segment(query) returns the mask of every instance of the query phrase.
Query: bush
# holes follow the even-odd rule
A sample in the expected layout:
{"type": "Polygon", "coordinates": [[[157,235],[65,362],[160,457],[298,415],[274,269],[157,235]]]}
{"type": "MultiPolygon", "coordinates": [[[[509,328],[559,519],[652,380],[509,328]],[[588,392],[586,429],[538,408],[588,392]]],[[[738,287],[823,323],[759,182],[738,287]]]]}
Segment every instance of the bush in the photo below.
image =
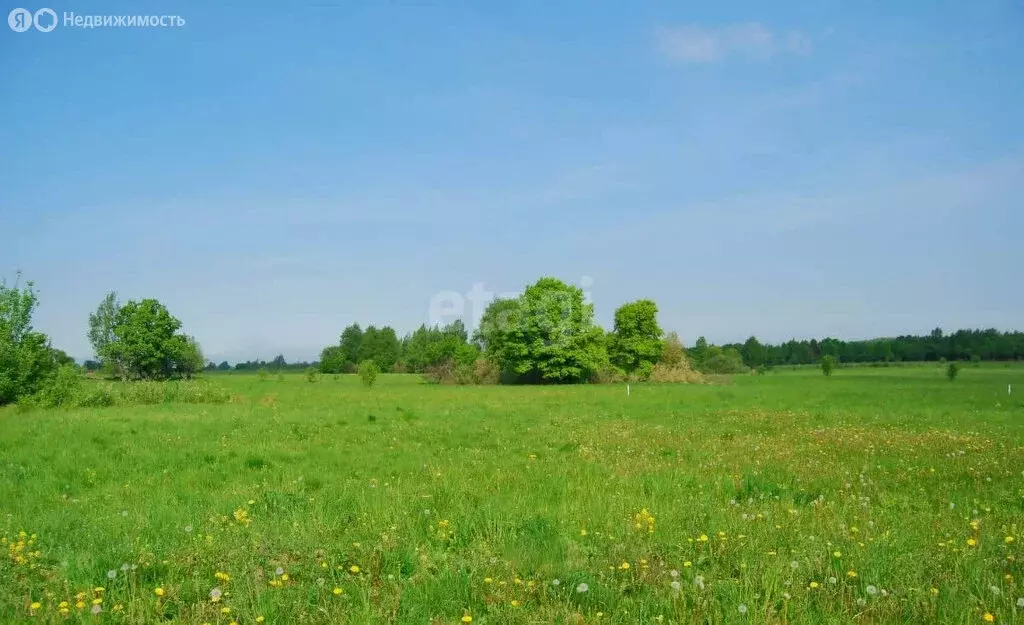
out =
{"type": "Polygon", "coordinates": [[[702,375],[688,366],[684,364],[673,366],[662,364],[655,365],[651,373],[650,381],[657,383],[702,383],[705,381],[702,375]]]}
{"type": "Polygon", "coordinates": [[[314,384],[317,380],[317,371],[313,368],[309,368],[306,372],[307,381],[314,384]]]}
{"type": "Polygon", "coordinates": [[[372,388],[380,371],[379,366],[372,360],[365,360],[359,364],[358,372],[365,386],[372,388]]]}
{"type": "Polygon", "coordinates": [[[744,365],[741,354],[735,348],[728,348],[712,354],[704,361],[702,369],[705,373],[722,374],[728,374],[743,373],[749,369],[744,365]]]}
{"type": "Polygon", "coordinates": [[[951,382],[955,380],[959,372],[960,368],[960,364],[956,361],[953,361],[948,363],[946,374],[947,377],[951,382]]]}
{"type": "Polygon", "coordinates": [[[821,364],[821,370],[823,375],[827,376],[831,375],[836,364],[836,360],[834,356],[830,355],[826,355],[822,357],[821,364]]]}
{"type": "Polygon", "coordinates": [[[82,381],[77,366],[67,364],[60,367],[44,384],[42,389],[28,400],[33,405],[42,408],[50,408],[75,405],[81,391],[82,381]]]}
{"type": "Polygon", "coordinates": [[[227,390],[207,382],[195,380],[162,382],[154,381],[119,382],[102,384],[84,381],[74,367],[66,366],[61,368],[42,391],[19,402],[19,406],[26,411],[36,408],[88,408],[114,406],[149,405],[168,403],[209,404],[222,404],[230,401],[231,397],[227,390]]]}
{"type": "Polygon", "coordinates": [[[500,370],[498,366],[484,358],[479,358],[474,363],[474,381],[478,384],[498,384],[500,381],[500,370]]]}

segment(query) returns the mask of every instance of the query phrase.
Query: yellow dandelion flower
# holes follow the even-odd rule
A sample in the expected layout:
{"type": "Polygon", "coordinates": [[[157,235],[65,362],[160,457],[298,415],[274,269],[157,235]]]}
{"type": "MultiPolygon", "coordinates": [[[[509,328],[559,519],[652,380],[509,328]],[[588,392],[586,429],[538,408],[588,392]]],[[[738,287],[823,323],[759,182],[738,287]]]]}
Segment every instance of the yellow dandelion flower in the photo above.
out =
{"type": "Polygon", "coordinates": [[[839,552],[838,550],[833,552],[833,556],[836,558],[841,558],[842,555],[840,551],[839,552]]]}
{"type": "Polygon", "coordinates": [[[281,579],[283,581],[287,581],[290,579],[289,574],[285,573],[286,574],[282,574],[281,579]]]}
{"type": "Polygon", "coordinates": [[[699,540],[702,542],[707,542],[709,539],[707,535],[706,534],[702,534],[699,536],[699,540]]]}
{"type": "Polygon", "coordinates": [[[69,605],[70,604],[66,601],[61,601],[58,606],[60,608],[67,608],[69,605]]]}
{"type": "Polygon", "coordinates": [[[85,605],[84,601],[78,601],[75,605],[76,608],[80,610],[84,608],[86,606],[85,605]]]}
{"type": "Polygon", "coordinates": [[[464,615],[460,620],[464,623],[471,623],[473,619],[470,615],[464,615]]]}
{"type": "Polygon", "coordinates": [[[584,528],[580,530],[580,535],[583,536],[587,536],[588,531],[584,528]]]}
{"type": "Polygon", "coordinates": [[[358,574],[360,571],[360,567],[357,565],[354,565],[350,566],[349,571],[353,574],[358,574]]]}
{"type": "Polygon", "coordinates": [[[855,578],[857,577],[857,573],[853,570],[851,570],[847,572],[847,576],[851,578],[855,578]]]}
{"type": "Polygon", "coordinates": [[[809,586],[811,589],[815,589],[819,587],[819,583],[815,581],[811,581],[813,582],[810,582],[809,586]]]}
{"type": "Polygon", "coordinates": [[[968,546],[969,546],[973,547],[977,545],[977,540],[973,538],[969,538],[967,541],[968,546]]]}
{"type": "Polygon", "coordinates": [[[995,618],[993,614],[986,612],[983,616],[983,620],[987,622],[994,622],[995,618]]]}
{"type": "Polygon", "coordinates": [[[493,581],[493,579],[489,577],[488,577],[483,580],[485,584],[491,584],[493,581]]]}
{"type": "Polygon", "coordinates": [[[162,587],[158,587],[154,589],[155,596],[162,597],[166,594],[165,593],[164,589],[162,587]]]}
{"type": "Polygon", "coordinates": [[[264,616],[260,615],[261,616],[257,616],[255,620],[256,623],[263,623],[265,620],[264,616]]]}
{"type": "Polygon", "coordinates": [[[343,593],[343,589],[339,587],[335,587],[332,591],[334,595],[340,595],[343,593]]]}
{"type": "Polygon", "coordinates": [[[221,609],[221,613],[225,615],[230,614],[231,612],[231,608],[226,606],[222,608],[221,609]]]}
{"type": "Polygon", "coordinates": [[[520,601],[516,600],[512,600],[511,602],[511,606],[516,607],[520,606],[521,605],[520,601]]]}
{"type": "Polygon", "coordinates": [[[628,562],[624,561],[620,564],[620,569],[624,570],[628,570],[630,568],[630,564],[628,562]]]}
{"type": "Polygon", "coordinates": [[[32,610],[37,610],[41,608],[42,606],[43,605],[39,602],[35,602],[31,603],[30,608],[32,610]]]}
{"type": "Polygon", "coordinates": [[[98,594],[100,594],[104,592],[105,590],[105,588],[101,586],[99,586],[94,588],[94,592],[98,594]]]}
{"type": "Polygon", "coordinates": [[[1004,542],[1007,544],[1014,542],[1015,538],[1012,536],[1007,536],[1004,538],[1004,542]]]}
{"type": "Polygon", "coordinates": [[[937,595],[939,594],[939,590],[937,588],[933,587],[930,590],[931,594],[933,595],[937,595]]]}
{"type": "Polygon", "coordinates": [[[684,561],[683,566],[684,568],[688,568],[692,566],[692,562],[690,561],[684,561]]]}
{"type": "Polygon", "coordinates": [[[95,598],[92,600],[92,604],[94,605],[98,605],[102,604],[103,600],[104,599],[99,598],[95,598]]]}

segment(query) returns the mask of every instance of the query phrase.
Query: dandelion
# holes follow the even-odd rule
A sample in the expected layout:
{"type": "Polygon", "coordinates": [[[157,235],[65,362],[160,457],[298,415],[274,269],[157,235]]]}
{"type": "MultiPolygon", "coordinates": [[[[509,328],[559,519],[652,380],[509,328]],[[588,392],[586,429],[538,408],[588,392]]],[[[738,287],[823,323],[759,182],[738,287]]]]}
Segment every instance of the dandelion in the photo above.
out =
{"type": "Polygon", "coordinates": [[[165,593],[164,589],[162,587],[158,587],[154,589],[155,596],[162,597],[166,594],[165,593]]]}
{"type": "Polygon", "coordinates": [[[1019,609],[1020,608],[1024,609],[1024,597],[1017,598],[1016,605],[1019,609]]]}
{"type": "Polygon", "coordinates": [[[290,578],[288,574],[286,573],[281,576],[281,580],[284,581],[288,581],[290,578]]]}
{"type": "Polygon", "coordinates": [[[339,587],[335,587],[332,592],[333,592],[333,594],[337,596],[342,594],[343,593],[343,589],[339,587]]]}
{"type": "MultiPolygon", "coordinates": [[[[679,576],[679,571],[674,569],[670,571],[670,576],[673,578],[678,578],[679,576]]],[[[685,562],[683,566],[686,566],[685,562]]]]}
{"type": "Polygon", "coordinates": [[[809,588],[813,589],[817,589],[819,587],[819,583],[815,581],[811,581],[809,585],[809,588]]]}
{"type": "Polygon", "coordinates": [[[990,587],[990,591],[993,595],[998,596],[1002,593],[1001,592],[999,588],[993,585],[991,586],[990,587]]]}
{"type": "Polygon", "coordinates": [[[862,597],[858,597],[860,598],[857,598],[856,602],[858,606],[862,606],[866,605],[866,600],[862,597]]]}
{"type": "Polygon", "coordinates": [[[878,589],[873,585],[870,585],[866,586],[865,591],[870,595],[875,595],[878,593],[878,589]]]}
{"type": "Polygon", "coordinates": [[[460,620],[464,623],[471,623],[473,619],[472,620],[472,616],[468,615],[464,615],[460,620]]]}
{"type": "Polygon", "coordinates": [[[744,604],[740,604],[738,607],[738,612],[742,615],[746,615],[748,610],[747,606],[744,604]]]}
{"type": "Polygon", "coordinates": [[[231,608],[226,606],[220,609],[222,614],[227,615],[231,613],[231,608]]]}
{"type": "Polygon", "coordinates": [[[695,585],[699,587],[701,589],[699,590],[704,590],[705,586],[703,577],[699,575],[695,577],[694,581],[695,585]]]}
{"type": "MultiPolygon", "coordinates": [[[[128,563],[123,563],[120,568],[121,572],[126,572],[129,570],[130,566],[128,563]]],[[[108,575],[109,577],[109,572],[108,575]]]]}
{"type": "Polygon", "coordinates": [[[258,623],[263,623],[265,620],[264,616],[260,615],[256,617],[255,622],[258,623]]]}
{"type": "Polygon", "coordinates": [[[360,571],[360,567],[357,565],[354,565],[350,566],[349,571],[353,574],[358,574],[360,571]]]}
{"type": "Polygon", "coordinates": [[[76,608],[80,610],[85,608],[85,602],[80,600],[75,605],[76,608]]]}
{"type": "Polygon", "coordinates": [[[684,561],[683,566],[685,567],[683,568],[688,568],[692,566],[692,562],[688,561],[684,561]]]}
{"type": "Polygon", "coordinates": [[[39,602],[32,602],[30,606],[30,609],[34,611],[40,609],[43,605],[39,602]]]}
{"type": "Polygon", "coordinates": [[[556,578],[552,581],[552,585],[557,587],[558,586],[560,585],[560,580],[556,578]]]}
{"type": "Polygon", "coordinates": [[[794,560],[795,561],[791,561],[790,565],[791,569],[795,570],[800,567],[798,562],[794,560]]]}
{"type": "Polygon", "coordinates": [[[230,580],[230,576],[226,573],[217,571],[215,574],[215,578],[221,581],[226,582],[230,580]]]}
{"type": "Polygon", "coordinates": [[[857,573],[853,570],[849,570],[847,573],[847,577],[851,578],[855,578],[857,577],[857,573]]]}
{"type": "Polygon", "coordinates": [[[94,592],[98,594],[102,594],[105,590],[105,588],[100,586],[98,586],[94,588],[94,592]]]}
{"type": "Polygon", "coordinates": [[[184,531],[187,533],[191,533],[193,530],[193,526],[191,525],[187,525],[184,527],[184,531]]]}
{"type": "Polygon", "coordinates": [[[973,547],[977,545],[977,540],[973,538],[969,538],[967,541],[968,546],[969,546],[973,547]]]}
{"type": "Polygon", "coordinates": [[[102,611],[102,606],[99,604],[94,604],[90,610],[91,614],[96,615],[100,614],[102,611]]]}
{"type": "Polygon", "coordinates": [[[624,561],[620,564],[619,568],[622,570],[627,570],[631,567],[630,566],[629,562],[624,561]]]}
{"type": "Polygon", "coordinates": [[[702,542],[707,542],[709,539],[707,535],[706,534],[702,534],[699,536],[699,540],[702,542]]]}
{"type": "Polygon", "coordinates": [[[284,573],[284,569],[281,567],[277,567],[274,574],[279,576],[283,574],[284,573]]]}
{"type": "Polygon", "coordinates": [[[677,592],[681,590],[681,585],[679,581],[672,581],[670,585],[673,590],[677,592]]]}
{"type": "Polygon", "coordinates": [[[96,598],[91,601],[91,603],[94,605],[98,605],[102,604],[103,600],[100,598],[96,598]]]}
{"type": "Polygon", "coordinates": [[[218,587],[214,587],[209,594],[211,602],[219,602],[222,596],[222,590],[218,587]]]}
{"type": "Polygon", "coordinates": [[[521,605],[520,601],[516,600],[513,600],[510,602],[512,607],[517,607],[521,605]]]}
{"type": "Polygon", "coordinates": [[[493,581],[494,580],[490,577],[487,577],[483,580],[485,584],[491,584],[493,581]]]}
{"type": "Polygon", "coordinates": [[[828,582],[833,585],[837,583],[837,578],[833,576],[832,576],[828,578],[828,582]]]}
{"type": "Polygon", "coordinates": [[[841,558],[842,555],[840,551],[839,552],[838,550],[833,552],[833,556],[836,558],[841,558]]]}
{"type": "Polygon", "coordinates": [[[580,530],[580,535],[583,536],[587,536],[588,533],[586,529],[584,528],[580,530]]]}
{"type": "Polygon", "coordinates": [[[588,583],[582,582],[576,587],[576,592],[579,593],[586,593],[589,589],[588,583]]]}
{"type": "Polygon", "coordinates": [[[1006,536],[1004,539],[1004,543],[1008,544],[1013,543],[1015,539],[1014,538],[1013,536],[1006,536]]]}
{"type": "Polygon", "coordinates": [[[793,597],[790,595],[791,594],[787,592],[782,594],[785,600],[789,600],[793,597]]]}
{"type": "Polygon", "coordinates": [[[117,571],[112,569],[107,572],[107,575],[108,579],[113,580],[115,579],[117,575],[117,571]]]}
{"type": "Polygon", "coordinates": [[[988,612],[985,612],[983,616],[983,620],[987,622],[994,622],[995,618],[994,615],[988,612]]]}

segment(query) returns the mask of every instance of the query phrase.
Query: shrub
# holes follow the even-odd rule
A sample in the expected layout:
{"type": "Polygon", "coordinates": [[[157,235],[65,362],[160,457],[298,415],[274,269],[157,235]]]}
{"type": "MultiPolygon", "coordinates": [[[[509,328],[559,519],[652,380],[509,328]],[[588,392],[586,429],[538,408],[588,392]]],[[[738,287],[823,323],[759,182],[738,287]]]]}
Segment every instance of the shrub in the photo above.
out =
{"type": "Polygon", "coordinates": [[[826,355],[822,357],[821,364],[821,369],[822,373],[826,376],[830,376],[835,368],[836,360],[834,356],[830,355],[826,355]]]}
{"type": "Polygon", "coordinates": [[[713,351],[709,348],[710,355],[704,362],[702,369],[705,373],[722,374],[733,374],[746,372],[748,368],[743,364],[742,355],[735,348],[730,348],[719,351],[713,351]]]}
{"type": "Polygon", "coordinates": [[[484,358],[479,358],[474,363],[474,381],[478,384],[498,384],[500,381],[500,370],[498,366],[484,358]]]}
{"type": "Polygon", "coordinates": [[[316,369],[312,368],[307,369],[306,373],[307,381],[314,384],[317,380],[317,373],[316,369]]]}
{"type": "Polygon", "coordinates": [[[266,381],[268,377],[268,373],[266,369],[262,367],[259,371],[259,380],[262,381],[266,381]]]}
{"type": "Polygon", "coordinates": [[[660,363],[654,366],[650,378],[650,382],[661,383],[702,383],[706,380],[700,373],[691,368],[684,362],[684,364],[673,366],[660,363]]]}
{"type": "Polygon", "coordinates": [[[372,360],[365,360],[359,364],[358,372],[365,386],[372,388],[380,371],[379,366],[372,360]]]}
{"type": "Polygon", "coordinates": [[[946,372],[946,376],[951,382],[955,380],[959,372],[960,368],[960,364],[956,361],[952,361],[948,363],[946,372]]]}

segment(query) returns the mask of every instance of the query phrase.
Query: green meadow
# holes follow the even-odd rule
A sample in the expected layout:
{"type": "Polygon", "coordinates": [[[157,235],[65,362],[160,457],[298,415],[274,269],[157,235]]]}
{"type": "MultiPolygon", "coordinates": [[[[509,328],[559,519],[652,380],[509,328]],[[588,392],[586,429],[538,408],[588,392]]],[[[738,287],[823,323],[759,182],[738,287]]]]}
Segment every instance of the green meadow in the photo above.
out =
{"type": "Polygon", "coordinates": [[[233,397],[228,404],[171,404],[0,412],[0,623],[500,623],[1024,623],[1024,367],[986,363],[964,368],[952,383],[939,365],[840,369],[828,378],[809,368],[723,378],[700,385],[604,385],[544,386],[455,386],[423,384],[419,376],[382,375],[371,390],[353,376],[207,375],[233,397]]]}

